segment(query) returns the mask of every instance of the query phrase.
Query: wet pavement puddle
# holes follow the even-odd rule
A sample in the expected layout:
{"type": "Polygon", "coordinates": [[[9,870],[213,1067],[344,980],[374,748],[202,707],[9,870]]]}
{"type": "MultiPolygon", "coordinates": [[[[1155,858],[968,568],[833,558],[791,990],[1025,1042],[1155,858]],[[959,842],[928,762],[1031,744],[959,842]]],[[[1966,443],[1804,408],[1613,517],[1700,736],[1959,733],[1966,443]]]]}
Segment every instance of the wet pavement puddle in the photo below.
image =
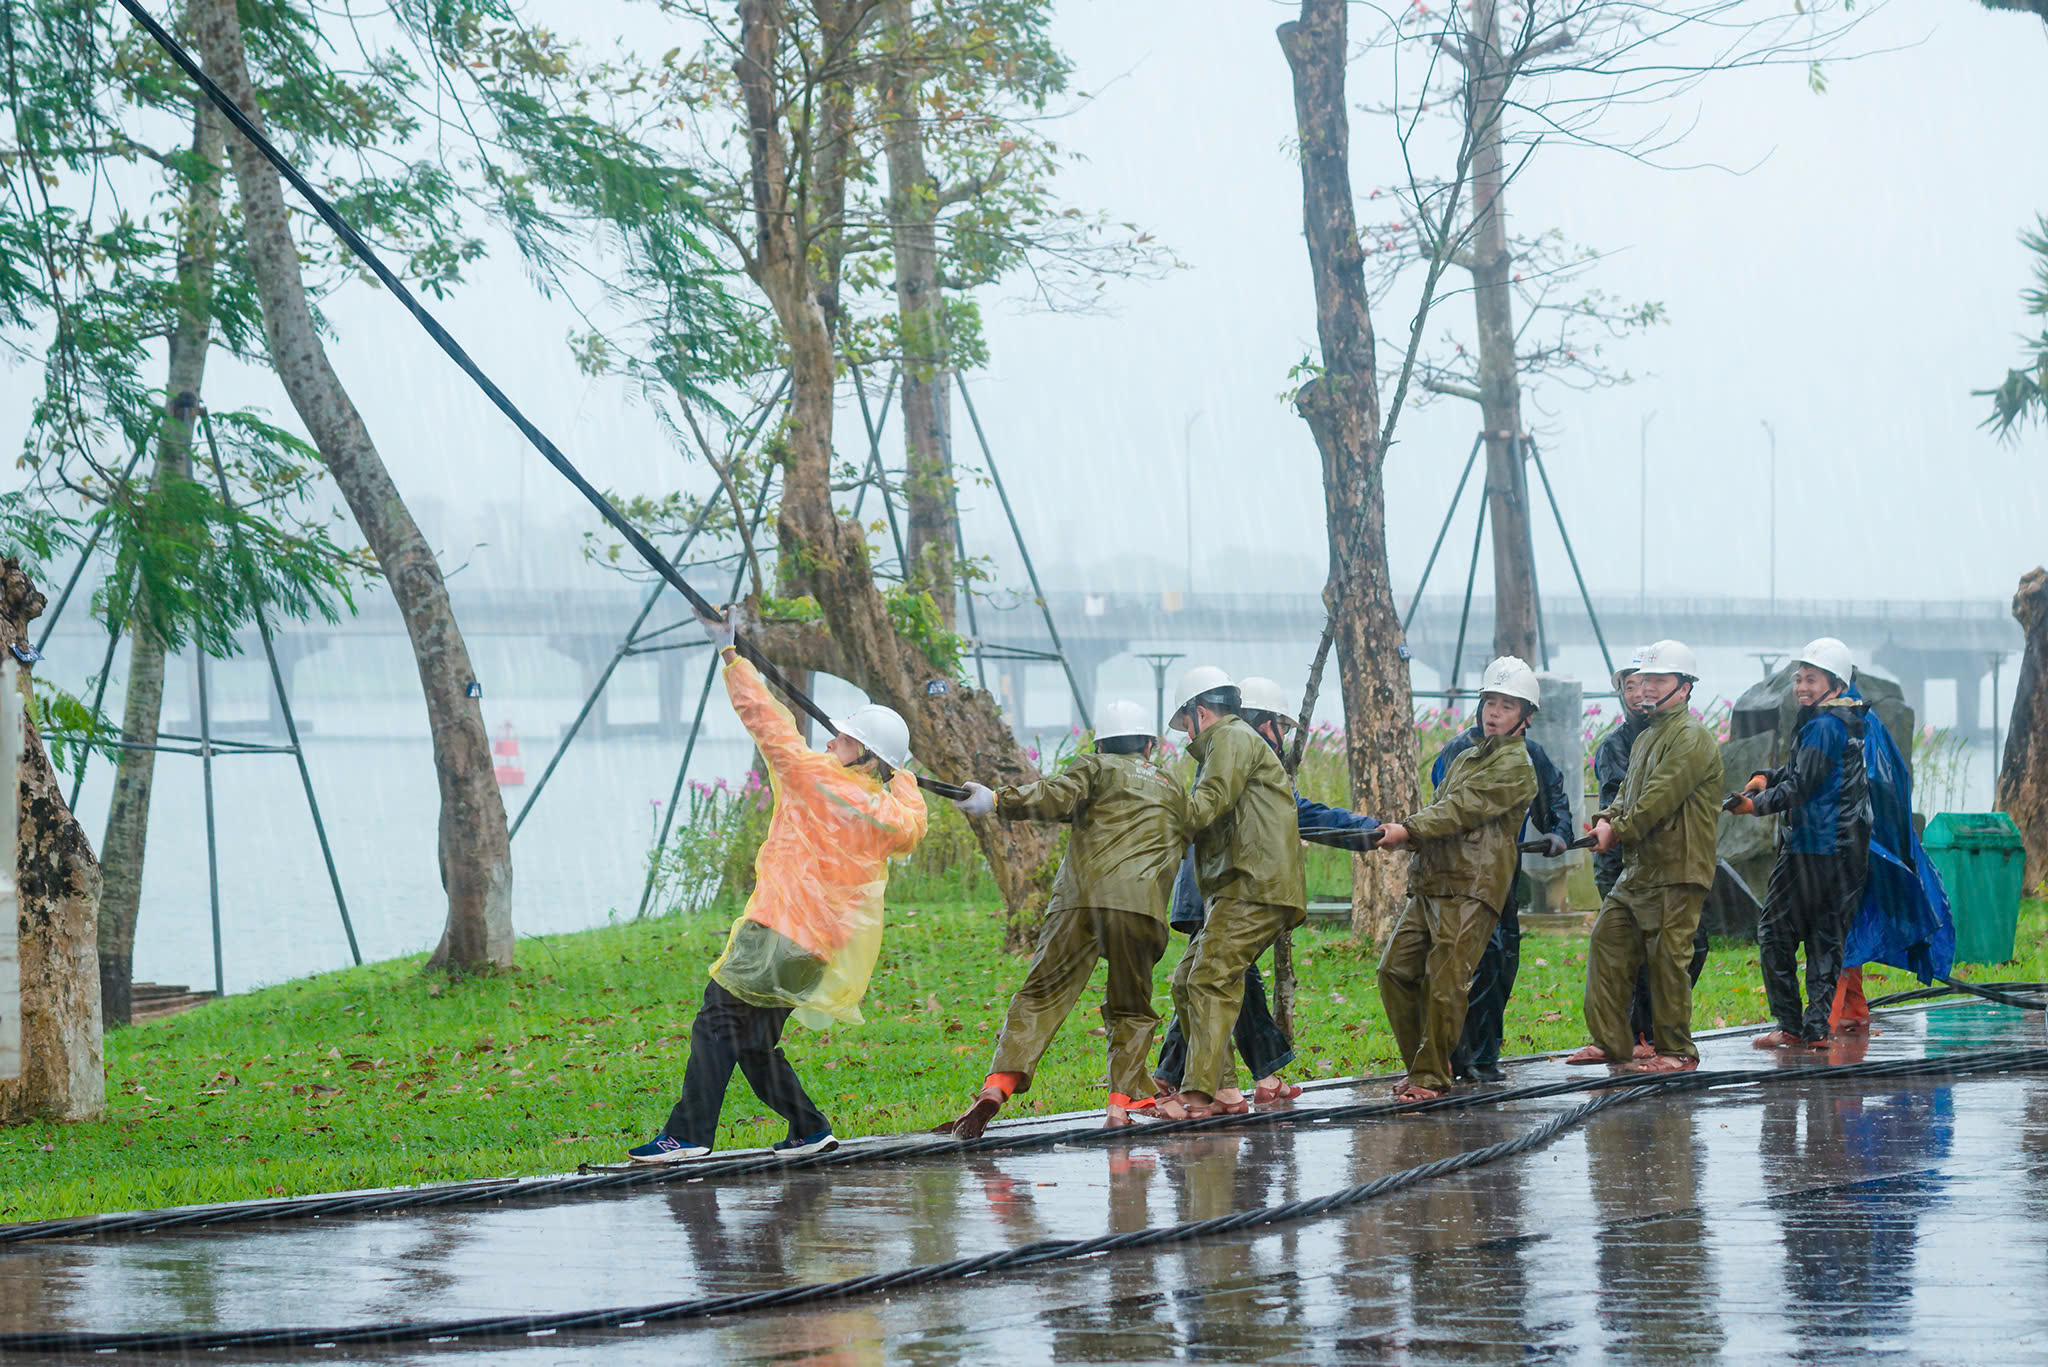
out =
{"type": "MultiPolygon", "coordinates": [[[[2042,1361],[2048,1344],[2048,1073],[1960,1078],[1840,1079],[1652,1097],[1603,1110],[1534,1152],[1417,1186],[1347,1212],[1146,1251],[1122,1252],[808,1308],[597,1333],[398,1347],[99,1356],[98,1361],[654,1362],[871,1364],[1541,1362],[1729,1361],[2042,1361]]],[[[635,1305],[820,1282],[1020,1246],[1185,1222],[1316,1195],[1518,1136],[1583,1099],[1567,1095],[1444,1114],[1262,1127],[1234,1133],[677,1182],[572,1200],[20,1245],[0,1253],[0,1331],[328,1326],[635,1305]]],[[[1989,1004],[1890,1014],[1877,1038],[1831,1051],[1828,1062],[1930,1057],[2046,1042],[2040,1016],[1989,1004]]],[[[1750,1069],[1771,1065],[1738,1034],[1706,1042],[1705,1068],[1750,1069]]],[[[1378,1084],[1311,1091],[1301,1109],[1379,1099],[1378,1084]]],[[[1567,1071],[1548,1060],[1512,1067],[1511,1083],[1554,1081],[1567,1071]]],[[[0,1362],[78,1360],[17,1354],[0,1362]]]]}

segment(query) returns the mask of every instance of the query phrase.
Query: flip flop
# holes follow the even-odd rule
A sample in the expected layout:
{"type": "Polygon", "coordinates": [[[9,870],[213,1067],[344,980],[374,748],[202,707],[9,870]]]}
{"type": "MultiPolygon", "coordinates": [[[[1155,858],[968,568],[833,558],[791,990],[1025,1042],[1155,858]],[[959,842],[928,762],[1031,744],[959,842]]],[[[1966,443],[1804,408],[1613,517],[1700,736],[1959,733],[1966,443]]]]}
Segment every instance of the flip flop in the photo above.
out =
{"type": "Polygon", "coordinates": [[[1395,1089],[1395,1096],[1397,1100],[1408,1102],[1432,1101],[1441,1097],[1444,1093],[1410,1082],[1404,1082],[1395,1089]]]}
{"type": "Polygon", "coordinates": [[[1635,1059],[1644,1059],[1654,1056],[1655,1052],[1654,1045],[1646,1041],[1638,1041],[1632,1048],[1631,1057],[1635,1059]]]}
{"type": "Polygon", "coordinates": [[[1207,1103],[1197,1102],[1183,1103],[1189,1119],[1201,1120],[1220,1115],[1243,1115],[1249,1113],[1251,1107],[1248,1101],[1242,1098],[1232,1103],[1213,1099],[1207,1103]]]}
{"type": "Polygon", "coordinates": [[[971,1106],[952,1121],[934,1128],[932,1133],[950,1135],[956,1139],[969,1140],[980,1138],[1006,1098],[991,1094],[991,1089],[984,1088],[971,1106]]]}
{"type": "Polygon", "coordinates": [[[1796,1048],[1802,1044],[1799,1036],[1783,1029],[1774,1029],[1752,1038],[1751,1045],[1755,1049],[1796,1048]]]}
{"type": "Polygon", "coordinates": [[[1283,1082],[1272,1088],[1262,1085],[1256,1086],[1252,1099],[1255,1105],[1267,1105],[1294,1099],[1300,1096],[1304,1090],[1301,1086],[1283,1082]]]}
{"type": "Polygon", "coordinates": [[[1597,1045],[1589,1044],[1562,1060],[1568,1066],[1578,1066],[1608,1064],[1614,1061],[1606,1052],[1597,1045]]]}
{"type": "Polygon", "coordinates": [[[1666,1054],[1658,1054],[1650,1059],[1630,1063],[1624,1066],[1623,1071],[1640,1074],[1661,1074],[1683,1072],[1697,1070],[1698,1059],[1666,1054]]]}

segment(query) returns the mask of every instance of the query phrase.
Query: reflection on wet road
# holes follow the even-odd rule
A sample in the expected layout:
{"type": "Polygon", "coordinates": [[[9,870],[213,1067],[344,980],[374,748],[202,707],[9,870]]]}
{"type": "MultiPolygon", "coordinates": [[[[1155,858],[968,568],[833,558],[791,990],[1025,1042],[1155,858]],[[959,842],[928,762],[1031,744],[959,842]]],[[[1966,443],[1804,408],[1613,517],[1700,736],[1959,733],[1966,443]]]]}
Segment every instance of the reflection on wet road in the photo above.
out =
{"type": "MultiPolygon", "coordinates": [[[[1512,1357],[1535,1361],[2026,1360],[2048,1348],[2048,1076],[1837,1081],[1652,1099],[1609,1109],[1535,1153],[1432,1182],[1342,1215],[1147,1252],[1122,1253],[813,1309],[601,1334],[384,1350],[303,1350],[321,1360],[908,1364],[1196,1361],[1456,1363],[1512,1357]]],[[[1030,1243],[1177,1223],[1314,1195],[1516,1136],[1573,1102],[1569,1097],[1440,1116],[1271,1127],[1230,1135],[683,1183],[543,1207],[513,1206],[19,1247],[0,1257],[0,1330],[342,1325],[630,1305],[830,1280],[1030,1243]]],[[[2041,1018],[1997,1006],[1967,1006],[1889,1017],[1868,1058],[1913,1057],[2042,1042],[2041,1018]]],[[[1740,1037],[1708,1041],[1706,1067],[1753,1068],[1763,1061],[1740,1037]]],[[[1514,1082],[1550,1081],[1563,1070],[1548,1061],[1515,1068],[1514,1082]]],[[[1304,1104],[1334,1105],[1371,1095],[1342,1088],[1310,1093],[1304,1104]]],[[[1830,1061],[1863,1058],[1861,1041],[1830,1061]]]]}

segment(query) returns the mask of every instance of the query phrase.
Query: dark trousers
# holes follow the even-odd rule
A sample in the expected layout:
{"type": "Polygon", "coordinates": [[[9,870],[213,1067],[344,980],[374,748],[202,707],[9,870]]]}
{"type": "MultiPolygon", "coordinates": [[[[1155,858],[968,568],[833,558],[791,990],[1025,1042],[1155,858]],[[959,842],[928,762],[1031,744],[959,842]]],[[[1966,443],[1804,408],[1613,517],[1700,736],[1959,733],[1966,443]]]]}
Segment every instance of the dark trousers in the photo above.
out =
{"type": "MultiPolygon", "coordinates": [[[[1651,1007],[1648,970],[1646,965],[1638,970],[1630,1005],[1630,1030],[1633,1039],[1639,1042],[1651,1041],[1654,1030],[1651,1007]]],[[[1703,923],[1695,932],[1693,954],[1688,970],[1691,981],[1696,986],[1710,949],[1706,928],[1703,923]]],[[[1596,877],[1596,885],[1603,900],[1619,877],[1619,867],[1610,871],[1602,868],[1596,877]]]]}
{"type": "MultiPolygon", "coordinates": [[[[1256,963],[1246,969],[1243,1002],[1231,1038],[1242,1062],[1257,1080],[1277,1073],[1294,1061],[1295,1053],[1290,1040],[1279,1028],[1270,1011],[1256,963]]],[[[1176,1013],[1163,1039],[1154,1078],[1177,1089],[1184,1081],[1187,1049],[1181,1021],[1176,1013]]]]}
{"type": "Polygon", "coordinates": [[[778,1043],[791,1009],[755,1006],[740,1000],[714,980],[707,982],[703,1002],[691,1028],[691,1044],[682,1093],[661,1132],[687,1145],[713,1147],[722,1104],[734,1069],[738,1068],[758,1098],[788,1121],[790,1137],[807,1138],[829,1129],[829,1122],[810,1099],[778,1043]]]}
{"type": "Polygon", "coordinates": [[[1504,1040],[1505,1011],[1518,974],[1521,936],[1518,908],[1511,900],[1494,930],[1476,968],[1469,992],[1465,1023],[1451,1063],[1454,1077],[1468,1076],[1474,1067],[1491,1068],[1498,1063],[1504,1040]]]}
{"type": "Polygon", "coordinates": [[[1759,958],[1766,996],[1779,1029],[1811,1041],[1829,1036],[1829,1018],[1842,968],[1847,934],[1862,899],[1867,867],[1865,860],[1839,855],[1812,855],[1781,850],[1771,875],[1758,927],[1759,958]],[[1802,1009],[1797,956],[1802,944],[1806,953],[1805,980],[1807,1000],[1802,1009]]]}

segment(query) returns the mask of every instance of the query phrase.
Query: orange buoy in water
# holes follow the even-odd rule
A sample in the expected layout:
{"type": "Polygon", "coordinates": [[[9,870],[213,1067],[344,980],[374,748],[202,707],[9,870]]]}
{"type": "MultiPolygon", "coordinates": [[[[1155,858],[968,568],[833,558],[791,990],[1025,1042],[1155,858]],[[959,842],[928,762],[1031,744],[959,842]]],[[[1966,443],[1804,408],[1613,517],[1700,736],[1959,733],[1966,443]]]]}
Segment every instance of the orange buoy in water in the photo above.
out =
{"type": "Polygon", "coordinates": [[[520,761],[519,743],[512,724],[508,722],[501,726],[500,734],[493,744],[493,751],[497,759],[494,769],[495,781],[501,786],[522,786],[527,779],[520,761]]]}

